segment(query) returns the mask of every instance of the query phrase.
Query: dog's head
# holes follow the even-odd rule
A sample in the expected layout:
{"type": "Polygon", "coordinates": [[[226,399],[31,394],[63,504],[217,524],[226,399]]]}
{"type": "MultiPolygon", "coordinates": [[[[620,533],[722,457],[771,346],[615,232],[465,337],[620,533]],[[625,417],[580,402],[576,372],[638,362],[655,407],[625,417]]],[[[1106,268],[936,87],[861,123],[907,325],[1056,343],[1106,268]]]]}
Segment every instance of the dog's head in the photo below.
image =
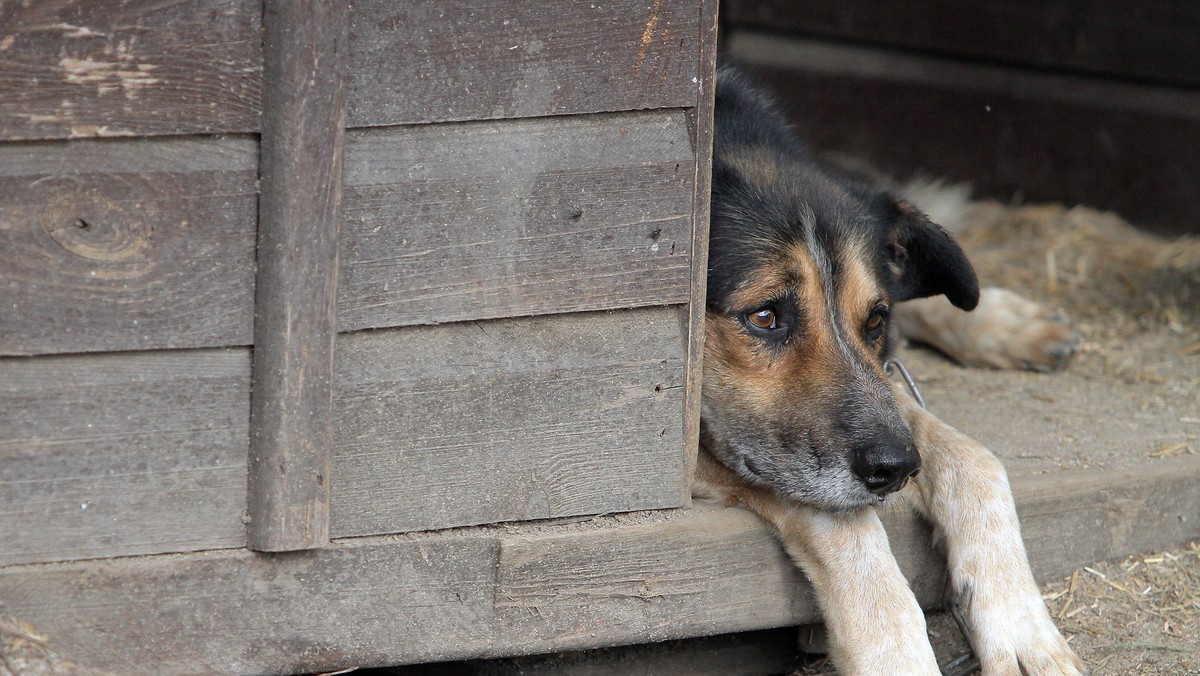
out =
{"type": "Polygon", "coordinates": [[[833,177],[790,153],[759,146],[718,149],[714,166],[701,440],[707,450],[747,481],[766,485],[794,499],[829,510],[857,509],[899,489],[919,468],[920,459],[882,366],[889,352],[889,319],[897,302],[942,293],[961,308],[972,309],[978,298],[978,281],[964,253],[951,237],[914,207],[886,192],[833,177]]]}

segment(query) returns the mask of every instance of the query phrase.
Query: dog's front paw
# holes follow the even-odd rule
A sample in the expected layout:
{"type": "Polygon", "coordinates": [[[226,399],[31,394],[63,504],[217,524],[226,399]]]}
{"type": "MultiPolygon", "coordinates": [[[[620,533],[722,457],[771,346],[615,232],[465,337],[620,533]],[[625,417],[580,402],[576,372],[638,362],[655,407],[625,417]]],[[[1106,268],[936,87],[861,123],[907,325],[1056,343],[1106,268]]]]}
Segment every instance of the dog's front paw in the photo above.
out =
{"type": "Polygon", "coordinates": [[[1044,603],[1037,591],[1021,590],[993,584],[966,587],[955,602],[955,610],[970,628],[972,642],[984,676],[1074,676],[1086,673],[1083,663],[1066,642],[1051,619],[1044,603]]]}

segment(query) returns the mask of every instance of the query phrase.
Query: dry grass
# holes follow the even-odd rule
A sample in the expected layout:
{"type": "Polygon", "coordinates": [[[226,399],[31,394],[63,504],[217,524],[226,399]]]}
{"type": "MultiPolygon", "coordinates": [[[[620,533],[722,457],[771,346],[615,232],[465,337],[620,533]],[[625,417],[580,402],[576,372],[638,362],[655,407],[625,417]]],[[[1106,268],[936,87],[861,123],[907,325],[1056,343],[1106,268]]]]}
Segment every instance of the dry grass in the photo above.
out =
{"type": "Polygon", "coordinates": [[[1069,577],[1043,586],[1044,597],[1060,628],[1096,675],[1107,674],[1200,674],[1200,543],[1193,542],[1173,550],[1131,557],[1119,563],[1101,562],[1076,570],[1069,577]]]}
{"type": "Polygon", "coordinates": [[[1200,326],[1196,311],[1200,305],[1200,239],[1191,235],[1169,240],[1138,230],[1114,213],[1081,206],[1067,208],[1061,205],[1006,206],[990,200],[968,205],[959,239],[969,251],[982,277],[992,284],[1039,293],[1047,300],[1071,305],[1080,318],[1102,318],[1135,323],[1142,327],[1164,326],[1177,331],[1200,326]]]}
{"type": "Polygon", "coordinates": [[[957,237],[967,249],[984,284],[1009,288],[1034,299],[1065,309],[1085,335],[1081,356],[1071,368],[1095,377],[1113,377],[1128,381],[1160,382],[1170,377],[1172,361],[1200,356],[1200,237],[1186,236],[1169,240],[1138,230],[1117,215],[1083,206],[1068,208],[1061,205],[1005,206],[989,200],[968,205],[957,237]],[[1131,338],[1153,335],[1155,349],[1136,351],[1126,349],[1131,338]]]}

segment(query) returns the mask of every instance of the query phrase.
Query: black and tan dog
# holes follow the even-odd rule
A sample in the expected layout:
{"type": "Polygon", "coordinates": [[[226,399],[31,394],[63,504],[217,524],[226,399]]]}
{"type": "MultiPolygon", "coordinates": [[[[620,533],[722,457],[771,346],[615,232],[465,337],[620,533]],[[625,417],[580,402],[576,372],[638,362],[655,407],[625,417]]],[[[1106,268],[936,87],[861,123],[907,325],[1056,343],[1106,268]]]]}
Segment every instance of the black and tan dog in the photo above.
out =
{"type": "MultiPolygon", "coordinates": [[[[910,204],[883,191],[822,170],[809,157],[768,98],[727,65],[718,70],[701,444],[695,493],[750,508],[776,527],[786,549],[817,589],[837,665],[847,674],[938,674],[923,615],[892,554],[874,505],[910,484],[914,503],[934,524],[946,545],[952,584],[985,674],[1077,674],[1082,666],[1051,621],[1028,564],[1007,479],[999,461],[982,446],[935,419],[894,387],[884,373],[899,302],[938,295],[966,311],[977,305],[981,292],[969,261],[951,237],[910,204]]],[[[908,323],[915,326],[937,322],[945,309],[927,304],[908,323]]],[[[990,339],[1000,352],[1042,352],[1025,337],[1020,345],[990,339]]],[[[1043,322],[1037,306],[1018,310],[1019,323],[1043,322]]],[[[959,327],[942,338],[970,342],[959,327]]],[[[1003,301],[987,311],[1003,318],[1003,301]]]]}

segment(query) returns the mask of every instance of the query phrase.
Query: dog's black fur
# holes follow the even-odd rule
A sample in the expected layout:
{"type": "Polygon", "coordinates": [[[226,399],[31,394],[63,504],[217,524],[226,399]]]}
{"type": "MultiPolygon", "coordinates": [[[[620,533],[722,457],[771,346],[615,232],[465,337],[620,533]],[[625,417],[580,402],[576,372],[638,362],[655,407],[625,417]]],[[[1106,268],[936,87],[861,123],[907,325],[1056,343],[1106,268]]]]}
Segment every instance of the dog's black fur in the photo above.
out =
{"type": "Polygon", "coordinates": [[[767,485],[796,500],[833,510],[858,508],[900,488],[919,466],[919,458],[880,367],[891,349],[886,322],[894,302],[944,293],[958,307],[972,309],[980,296],[978,282],[965,254],[949,235],[912,206],[886,192],[819,167],[767,95],[727,63],[717,72],[707,309],[709,323],[702,428],[704,448],[748,482],[767,485]],[[875,280],[863,289],[848,289],[847,256],[855,256],[875,280]],[[871,307],[846,309],[838,300],[853,292],[874,294],[871,307]],[[808,253],[798,254],[824,273],[807,276],[796,271],[797,246],[808,253]],[[774,287],[770,296],[754,295],[753,288],[776,276],[787,281],[774,287]],[[825,307],[806,305],[813,284],[824,286],[825,307]]]}

